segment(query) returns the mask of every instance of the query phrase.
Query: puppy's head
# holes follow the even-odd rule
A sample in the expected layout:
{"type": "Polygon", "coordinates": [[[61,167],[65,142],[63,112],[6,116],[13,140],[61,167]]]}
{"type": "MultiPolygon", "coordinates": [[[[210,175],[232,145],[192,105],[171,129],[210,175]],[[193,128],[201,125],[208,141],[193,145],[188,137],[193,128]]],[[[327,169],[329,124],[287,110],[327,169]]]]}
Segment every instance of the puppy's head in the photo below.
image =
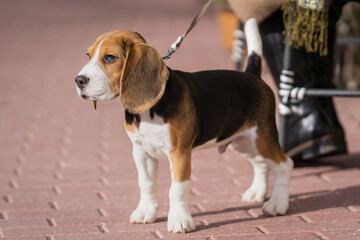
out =
{"type": "Polygon", "coordinates": [[[130,113],[140,113],[145,111],[152,107],[160,99],[163,94],[169,74],[168,70],[160,55],[153,47],[149,46],[141,36],[137,33],[126,30],[116,30],[104,34],[98,37],[93,45],[88,48],[89,61],[83,68],[75,79],[77,92],[81,98],[95,100],[106,100],[115,98],[119,95],[124,106],[130,113]]]}

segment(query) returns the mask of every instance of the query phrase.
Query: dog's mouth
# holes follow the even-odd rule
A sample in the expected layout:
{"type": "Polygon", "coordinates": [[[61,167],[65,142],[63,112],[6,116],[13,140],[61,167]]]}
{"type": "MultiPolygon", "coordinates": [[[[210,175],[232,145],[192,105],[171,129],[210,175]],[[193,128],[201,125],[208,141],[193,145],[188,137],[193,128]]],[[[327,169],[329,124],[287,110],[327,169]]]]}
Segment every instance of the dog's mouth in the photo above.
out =
{"type": "Polygon", "coordinates": [[[93,108],[95,112],[97,108],[97,102],[96,98],[92,97],[90,97],[84,94],[80,91],[78,91],[80,97],[85,100],[89,99],[92,100],[93,104],[93,108]]]}
{"type": "Polygon", "coordinates": [[[97,100],[95,98],[86,96],[87,95],[81,94],[80,97],[85,100],[89,99],[92,100],[93,104],[93,108],[95,112],[97,108],[97,100]]]}
{"type": "Polygon", "coordinates": [[[77,86],[76,85],[76,90],[80,98],[84,99],[85,100],[89,98],[89,97],[84,94],[82,90],[83,89],[81,89],[77,86]]]}
{"type": "Polygon", "coordinates": [[[88,99],[88,96],[85,95],[81,93],[80,96],[81,98],[85,100],[88,99]]]}
{"type": "MultiPolygon", "coordinates": [[[[99,98],[92,96],[91,97],[84,94],[82,90],[81,89],[77,87],[77,91],[79,96],[84,100],[92,100],[93,104],[93,108],[95,112],[97,109],[97,100],[99,100],[99,98]]],[[[117,94],[116,94],[110,99],[113,99],[119,96],[118,92],[117,94]]],[[[101,101],[101,98],[100,99],[101,101]]]]}
{"type": "Polygon", "coordinates": [[[86,95],[80,90],[79,92],[78,90],[78,94],[82,99],[86,100],[89,99],[94,101],[98,100],[94,97],[91,97],[86,95]]]}

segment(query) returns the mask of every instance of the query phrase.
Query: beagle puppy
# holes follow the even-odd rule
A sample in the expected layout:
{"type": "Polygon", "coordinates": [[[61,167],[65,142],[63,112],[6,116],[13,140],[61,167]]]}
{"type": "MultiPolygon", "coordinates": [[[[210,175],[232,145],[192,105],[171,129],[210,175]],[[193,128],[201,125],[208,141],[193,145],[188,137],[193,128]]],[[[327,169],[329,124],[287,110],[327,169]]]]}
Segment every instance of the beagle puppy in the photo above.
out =
{"type": "Polygon", "coordinates": [[[159,160],[169,160],[172,181],[169,193],[170,205],[167,226],[169,232],[189,232],[195,230],[195,225],[189,210],[189,203],[191,168],[191,151],[205,147],[218,146],[221,153],[228,147],[246,156],[253,165],[254,177],[251,185],[242,196],[242,200],[248,202],[261,202],[265,200],[268,187],[268,175],[270,168],[274,174],[274,187],[271,197],[263,206],[264,214],[273,216],[286,214],[289,204],[289,186],[293,163],[291,159],[284,154],[278,142],[278,136],[275,121],[275,100],[272,90],[260,79],[262,47],[256,19],[249,19],[244,26],[248,45],[248,64],[245,72],[223,70],[203,71],[191,73],[173,70],[166,66],[157,50],[147,44],[143,37],[138,33],[126,30],[117,30],[106,33],[98,37],[93,45],[88,48],[89,61],[83,68],[75,79],[77,92],[81,98],[95,101],[113,99],[119,96],[125,110],[125,125],[126,131],[133,144],[133,155],[138,173],[138,182],[140,189],[140,202],[130,217],[131,223],[150,223],[155,221],[158,207],[156,178],[159,160]]]}

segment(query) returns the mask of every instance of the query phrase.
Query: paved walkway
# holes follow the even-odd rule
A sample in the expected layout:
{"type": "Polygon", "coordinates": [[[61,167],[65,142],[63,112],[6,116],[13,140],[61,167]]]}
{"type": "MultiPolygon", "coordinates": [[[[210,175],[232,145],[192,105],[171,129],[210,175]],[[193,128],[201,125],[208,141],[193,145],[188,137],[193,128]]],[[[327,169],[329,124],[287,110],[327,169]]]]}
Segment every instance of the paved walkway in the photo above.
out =
{"type": "MultiPolygon", "coordinates": [[[[174,234],[166,232],[166,219],[168,207],[168,190],[170,183],[169,166],[167,162],[160,163],[159,182],[159,194],[160,210],[156,224],[134,225],[129,223],[128,219],[138,200],[137,175],[131,156],[131,145],[124,131],[123,122],[123,110],[118,100],[98,103],[98,111],[94,112],[91,103],[82,100],[76,95],[74,78],[87,60],[85,50],[99,34],[115,28],[128,28],[139,32],[162,53],[166,53],[168,47],[187,27],[203,1],[134,0],[75,0],[1,0],[0,6],[0,239],[52,240],[83,239],[200,239],[360,239],[360,233],[360,99],[337,99],[336,103],[349,140],[350,155],[324,159],[296,168],[292,178],[290,211],[286,216],[271,218],[264,217],[261,212],[261,205],[241,203],[242,194],[250,184],[252,171],[248,161],[228,151],[223,155],[217,154],[215,149],[194,153],[191,199],[191,210],[197,226],[197,231],[187,234],[174,234]]],[[[182,49],[168,62],[170,67],[189,71],[220,68],[231,68],[228,54],[220,45],[215,12],[212,8],[182,45],[182,49]]],[[[264,69],[263,78],[271,83],[269,73],[264,69]]]]}

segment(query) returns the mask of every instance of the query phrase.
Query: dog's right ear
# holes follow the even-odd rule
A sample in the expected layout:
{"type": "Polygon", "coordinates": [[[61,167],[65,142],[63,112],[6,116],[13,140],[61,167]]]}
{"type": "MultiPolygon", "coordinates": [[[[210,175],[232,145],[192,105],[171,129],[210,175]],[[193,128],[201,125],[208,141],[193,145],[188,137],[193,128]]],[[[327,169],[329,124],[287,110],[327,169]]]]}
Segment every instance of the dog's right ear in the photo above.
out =
{"type": "Polygon", "coordinates": [[[122,67],[122,71],[120,81],[120,87],[119,94],[123,105],[129,112],[134,114],[143,112],[149,109],[157,103],[164,93],[166,82],[169,76],[169,72],[159,53],[152,47],[144,43],[134,43],[130,41],[123,41],[123,45],[125,60],[122,67]]]}

